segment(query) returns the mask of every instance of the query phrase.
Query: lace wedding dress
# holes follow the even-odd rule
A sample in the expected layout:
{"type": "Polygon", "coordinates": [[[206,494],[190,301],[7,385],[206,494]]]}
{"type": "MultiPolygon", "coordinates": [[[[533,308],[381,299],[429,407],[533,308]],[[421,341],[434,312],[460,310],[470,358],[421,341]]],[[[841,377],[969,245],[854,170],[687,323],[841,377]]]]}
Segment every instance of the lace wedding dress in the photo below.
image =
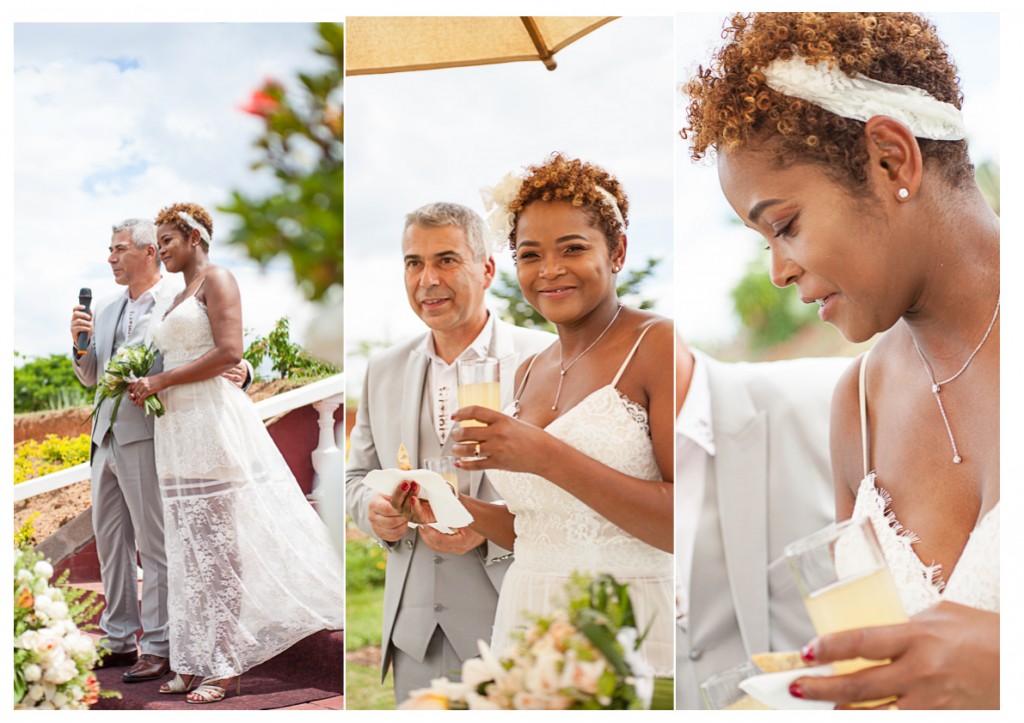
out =
{"type": "MultiPolygon", "coordinates": [[[[566,604],[565,587],[573,572],[596,574],[609,573],[622,583],[627,583],[641,634],[648,625],[652,626],[640,650],[659,675],[673,675],[674,663],[673,556],[635,538],[550,481],[533,474],[492,470],[488,477],[515,516],[514,561],[507,572],[499,594],[491,649],[501,657],[512,643],[511,632],[529,626],[532,616],[545,615],[566,604]]],[[[547,432],[585,454],[625,474],[647,480],[662,479],[653,453],[646,410],[620,393],[615,385],[642,339],[642,334],[610,384],[597,389],[546,427],[547,432]]],[[[520,387],[520,394],[530,374],[528,368],[520,387]]]]}
{"type": "Polygon", "coordinates": [[[887,492],[878,486],[875,473],[870,471],[867,426],[865,378],[868,354],[861,361],[859,388],[861,425],[865,475],[858,490],[852,515],[869,517],[891,571],[906,613],[911,616],[944,600],[992,612],[1000,612],[999,542],[999,502],[981,518],[972,532],[952,574],[944,581],[938,565],[924,564],[912,546],[919,540],[913,532],[902,527],[890,508],[891,500],[887,492]]]}
{"type": "MultiPolygon", "coordinates": [[[[178,673],[215,677],[235,676],[269,659],[315,631],[342,628],[344,616],[342,560],[331,544],[327,529],[307,501],[248,397],[223,377],[170,387],[161,393],[167,412],[156,421],[154,442],[157,468],[163,502],[169,582],[168,598],[171,669],[178,673]]],[[[205,306],[193,295],[172,309],[154,332],[154,344],[163,353],[165,369],[172,369],[200,357],[215,346],[205,306]]]]}

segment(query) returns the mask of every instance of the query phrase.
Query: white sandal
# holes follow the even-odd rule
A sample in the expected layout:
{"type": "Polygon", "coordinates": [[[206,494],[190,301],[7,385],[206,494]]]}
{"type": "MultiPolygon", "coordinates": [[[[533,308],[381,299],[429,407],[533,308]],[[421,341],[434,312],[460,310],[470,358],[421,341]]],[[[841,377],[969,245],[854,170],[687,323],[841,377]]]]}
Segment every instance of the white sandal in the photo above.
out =
{"type": "MultiPolygon", "coordinates": [[[[188,693],[185,700],[189,703],[200,704],[216,703],[224,699],[227,695],[227,688],[218,684],[226,681],[230,681],[230,678],[206,678],[202,682],[196,689],[188,693]]],[[[240,682],[241,676],[236,676],[236,695],[240,694],[240,682]]]]}
{"type": "Polygon", "coordinates": [[[186,684],[185,679],[180,673],[175,673],[175,677],[171,680],[162,684],[158,689],[158,693],[163,694],[181,694],[188,693],[191,689],[196,680],[197,675],[188,675],[189,680],[186,684]]]}

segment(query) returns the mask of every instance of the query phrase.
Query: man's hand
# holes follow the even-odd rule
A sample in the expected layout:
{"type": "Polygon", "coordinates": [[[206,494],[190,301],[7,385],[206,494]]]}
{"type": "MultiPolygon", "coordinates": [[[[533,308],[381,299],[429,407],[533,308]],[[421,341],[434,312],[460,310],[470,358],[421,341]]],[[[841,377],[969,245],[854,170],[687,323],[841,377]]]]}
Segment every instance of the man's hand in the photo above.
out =
{"type": "Polygon", "coordinates": [[[395,542],[401,540],[408,530],[408,526],[405,518],[393,508],[390,497],[383,495],[377,495],[370,500],[368,507],[368,521],[375,534],[379,539],[389,542],[395,542]]]}
{"type": "Polygon", "coordinates": [[[92,314],[86,313],[84,305],[75,305],[73,308],[73,313],[70,326],[71,333],[73,340],[73,344],[77,344],[77,340],[79,332],[85,332],[91,337],[93,330],[92,314]]]}
{"type": "Polygon", "coordinates": [[[243,361],[231,369],[223,373],[222,376],[238,388],[242,388],[248,376],[248,368],[244,361],[243,361]]]}
{"type": "Polygon", "coordinates": [[[430,548],[436,552],[462,555],[476,548],[486,541],[484,537],[468,528],[457,528],[453,534],[445,534],[425,525],[418,528],[418,533],[422,539],[430,548]]]}
{"type": "Polygon", "coordinates": [[[890,664],[873,667],[843,676],[799,678],[790,688],[791,693],[806,699],[834,701],[841,704],[897,697],[896,704],[900,709],[975,709],[999,707],[1000,663],[999,614],[947,602],[942,602],[912,617],[910,623],[853,630],[822,636],[803,649],[805,661],[817,664],[862,657],[871,660],[892,660],[890,664]]]}

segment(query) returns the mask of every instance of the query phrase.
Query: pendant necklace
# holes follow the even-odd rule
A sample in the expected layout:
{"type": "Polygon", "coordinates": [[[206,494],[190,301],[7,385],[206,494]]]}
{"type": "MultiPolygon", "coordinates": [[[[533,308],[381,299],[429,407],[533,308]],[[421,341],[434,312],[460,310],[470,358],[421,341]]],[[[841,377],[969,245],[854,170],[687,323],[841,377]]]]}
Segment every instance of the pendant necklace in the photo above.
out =
{"type": "Polygon", "coordinates": [[[931,383],[931,390],[936,400],[951,443],[954,464],[959,464],[963,461],[958,451],[943,403],[940,396],[941,387],[950,383],[958,378],[966,369],[988,339],[998,317],[1000,306],[1000,301],[997,297],[997,302],[993,316],[983,337],[971,353],[961,368],[953,375],[941,382],[936,381],[932,368],[925,357],[913,334],[911,334],[911,340],[925,368],[931,383]]]}
{"type": "Polygon", "coordinates": [[[551,407],[551,411],[557,411],[557,406],[564,377],[574,364],[587,353],[600,341],[616,320],[623,307],[621,302],[611,320],[604,329],[590,345],[567,365],[563,365],[562,349],[560,344],[560,374],[558,384],[554,401],[551,407]]]}

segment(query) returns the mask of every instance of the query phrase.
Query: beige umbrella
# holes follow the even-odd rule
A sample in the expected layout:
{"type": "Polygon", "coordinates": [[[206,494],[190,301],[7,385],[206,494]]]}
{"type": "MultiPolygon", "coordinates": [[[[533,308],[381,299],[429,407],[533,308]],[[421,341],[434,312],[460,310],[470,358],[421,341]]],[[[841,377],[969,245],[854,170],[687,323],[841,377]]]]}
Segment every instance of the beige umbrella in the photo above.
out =
{"type": "Polygon", "coordinates": [[[614,19],[612,17],[350,17],[346,18],[346,75],[355,75],[396,72],[533,60],[541,60],[550,71],[556,69],[554,54],[571,43],[614,19]]]}

